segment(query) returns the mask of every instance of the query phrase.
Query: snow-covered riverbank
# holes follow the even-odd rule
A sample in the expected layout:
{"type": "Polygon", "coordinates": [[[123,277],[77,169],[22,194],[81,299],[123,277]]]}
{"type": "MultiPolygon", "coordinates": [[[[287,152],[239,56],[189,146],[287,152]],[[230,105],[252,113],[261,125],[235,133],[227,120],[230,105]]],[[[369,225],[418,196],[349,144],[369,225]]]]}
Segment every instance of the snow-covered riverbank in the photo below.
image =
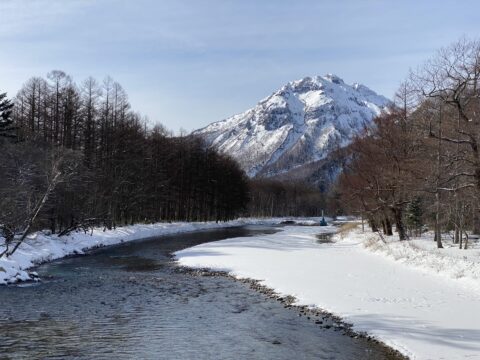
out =
{"type": "Polygon", "coordinates": [[[317,243],[316,235],[322,232],[334,231],[334,228],[306,227],[291,226],[278,233],[250,238],[239,238],[204,244],[175,253],[179,264],[194,268],[209,268],[213,270],[226,271],[239,278],[256,279],[281,294],[295,296],[298,304],[321,308],[340,316],[346,321],[352,323],[356,331],[365,331],[413,359],[480,359],[480,294],[478,248],[462,252],[452,249],[436,250],[428,238],[415,240],[409,244],[395,242],[384,245],[378,244],[378,236],[369,232],[363,233],[358,229],[346,234],[334,236],[333,243],[317,243]]]}
{"type": "MultiPolygon", "coordinates": [[[[219,223],[211,222],[203,222],[193,223],[181,222],[173,223],[139,224],[105,231],[101,228],[97,228],[86,234],[82,231],[75,232],[70,235],[61,237],[48,235],[43,232],[32,233],[19,248],[14,255],[8,258],[4,257],[0,258],[0,285],[30,280],[32,274],[27,270],[36,265],[74,254],[81,254],[86,250],[100,246],[106,246],[134,240],[171,234],[226,227],[239,226],[247,224],[276,224],[287,219],[283,218],[258,219],[248,218],[219,223]]],[[[297,221],[314,222],[319,219],[297,219],[297,221]]],[[[0,245],[4,239],[0,237],[0,245]]]]}

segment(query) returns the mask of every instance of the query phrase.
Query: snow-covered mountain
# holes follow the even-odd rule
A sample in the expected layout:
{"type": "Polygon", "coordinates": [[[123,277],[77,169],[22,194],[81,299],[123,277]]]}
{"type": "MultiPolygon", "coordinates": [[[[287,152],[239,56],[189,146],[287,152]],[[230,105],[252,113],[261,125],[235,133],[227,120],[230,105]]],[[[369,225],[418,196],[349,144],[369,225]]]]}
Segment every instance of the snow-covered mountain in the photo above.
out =
{"type": "Polygon", "coordinates": [[[203,136],[207,143],[236,158],[249,176],[271,176],[281,174],[306,164],[313,163],[326,158],[335,147],[347,145],[353,136],[383,110],[387,110],[391,102],[363,85],[357,84],[349,85],[335,75],[329,74],[324,76],[309,77],[289,83],[259,103],[253,108],[242,113],[212,124],[193,133],[203,136]]]}

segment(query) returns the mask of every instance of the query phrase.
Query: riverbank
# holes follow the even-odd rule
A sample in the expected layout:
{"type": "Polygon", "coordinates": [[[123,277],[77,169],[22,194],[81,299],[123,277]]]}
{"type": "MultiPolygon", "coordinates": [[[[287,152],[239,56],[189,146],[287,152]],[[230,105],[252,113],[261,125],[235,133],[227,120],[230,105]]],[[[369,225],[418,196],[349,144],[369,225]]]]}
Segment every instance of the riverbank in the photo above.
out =
{"type": "Polygon", "coordinates": [[[240,278],[223,271],[216,271],[208,269],[197,269],[181,266],[176,270],[181,273],[186,273],[194,276],[209,277],[220,277],[229,279],[233,281],[241,283],[247,286],[251,289],[263,295],[268,299],[278,301],[286,309],[290,309],[297,312],[299,317],[303,317],[312,322],[322,330],[332,330],[341,334],[370,344],[370,346],[378,348],[388,360],[408,360],[408,357],[404,355],[399,351],[390,347],[366,333],[354,331],[352,324],[347,323],[340,317],[317,307],[313,307],[305,305],[299,305],[296,298],[290,295],[283,295],[278,293],[274,290],[262,284],[262,281],[249,278],[240,278]]]}
{"type": "MultiPolygon", "coordinates": [[[[237,226],[249,224],[277,224],[287,219],[283,218],[274,218],[264,219],[246,218],[223,222],[199,222],[195,223],[181,222],[170,223],[140,224],[122,227],[118,227],[114,230],[105,230],[101,228],[95,228],[87,233],[80,231],[74,232],[69,235],[60,237],[41,231],[33,233],[27,237],[26,241],[18,248],[14,255],[8,258],[4,257],[0,258],[0,285],[10,284],[23,281],[36,280],[36,273],[28,270],[34,266],[70,255],[81,254],[90,249],[103,246],[113,245],[129,241],[178,233],[237,226]]],[[[319,220],[315,218],[295,219],[295,221],[308,224],[319,220]]],[[[0,236],[0,245],[4,239],[0,236]]]]}
{"type": "Polygon", "coordinates": [[[412,359],[480,359],[480,291],[476,276],[477,266],[475,262],[477,249],[472,248],[461,257],[456,249],[449,248],[439,251],[431,247],[429,238],[417,239],[409,244],[392,241],[387,244],[380,243],[377,235],[370,232],[363,233],[358,229],[334,236],[332,242],[318,241],[317,235],[321,232],[335,231],[335,228],[301,227],[291,226],[279,233],[251,238],[240,238],[205,244],[177,252],[176,257],[180,265],[200,269],[204,268],[226,272],[238,279],[253,279],[284,297],[291,296],[295,298],[295,305],[322,309],[338,316],[346,322],[351,324],[354,331],[367,333],[412,359]]]}

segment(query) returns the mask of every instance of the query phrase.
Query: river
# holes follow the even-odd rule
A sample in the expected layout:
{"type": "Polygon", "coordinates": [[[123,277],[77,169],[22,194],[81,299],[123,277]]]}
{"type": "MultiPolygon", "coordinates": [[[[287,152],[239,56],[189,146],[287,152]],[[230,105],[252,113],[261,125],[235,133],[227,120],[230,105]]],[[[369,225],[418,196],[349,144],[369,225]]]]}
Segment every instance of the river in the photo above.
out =
{"type": "Polygon", "coordinates": [[[0,359],[254,359],[385,359],[390,357],[384,348],[366,340],[351,338],[332,328],[326,329],[299,315],[295,309],[285,309],[282,304],[250,289],[247,285],[224,277],[194,275],[179,271],[171,257],[172,252],[205,242],[240,236],[252,236],[277,230],[270,227],[246,226],[159,237],[93,250],[86,256],[71,257],[39,266],[37,271],[42,279],[40,283],[0,287],[0,359]]]}

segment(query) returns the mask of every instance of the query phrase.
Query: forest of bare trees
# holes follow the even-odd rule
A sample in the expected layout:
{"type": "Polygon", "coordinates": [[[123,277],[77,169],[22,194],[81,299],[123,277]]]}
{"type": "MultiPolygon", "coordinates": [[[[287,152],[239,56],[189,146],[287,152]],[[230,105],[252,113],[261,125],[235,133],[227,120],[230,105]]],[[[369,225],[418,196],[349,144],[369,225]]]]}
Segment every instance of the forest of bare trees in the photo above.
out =
{"type": "Polygon", "coordinates": [[[325,208],[325,195],[321,193],[318,188],[301,181],[282,181],[271,179],[263,179],[254,179],[250,181],[250,201],[248,207],[248,215],[256,217],[309,216],[319,216],[325,208]]]}
{"type": "Polygon", "coordinates": [[[468,233],[480,233],[480,148],[480,41],[463,39],[440,51],[420,68],[413,71],[400,88],[395,99],[395,106],[390,112],[379,117],[346,150],[344,170],[338,181],[337,188],[341,195],[342,202],[349,212],[361,215],[368,220],[374,230],[380,229],[387,235],[392,235],[392,224],[402,241],[413,234],[419,234],[425,226],[435,231],[435,238],[438,247],[442,248],[442,232],[452,231],[455,243],[461,248],[468,248],[468,233]]]}
{"type": "Polygon", "coordinates": [[[107,228],[139,222],[171,221],[175,220],[198,221],[209,220],[224,221],[237,216],[245,211],[248,199],[248,184],[245,174],[232,159],[206,147],[200,139],[188,136],[174,136],[161,126],[150,129],[140,115],[131,110],[126,93],[120,85],[108,77],[101,83],[90,77],[79,86],[63,71],[52,71],[46,78],[34,77],[27,81],[12,101],[8,100],[5,94],[0,95],[0,218],[1,230],[7,241],[17,234],[25,235],[35,229],[47,228],[54,232],[65,232],[78,227],[101,225],[107,228]]]}

